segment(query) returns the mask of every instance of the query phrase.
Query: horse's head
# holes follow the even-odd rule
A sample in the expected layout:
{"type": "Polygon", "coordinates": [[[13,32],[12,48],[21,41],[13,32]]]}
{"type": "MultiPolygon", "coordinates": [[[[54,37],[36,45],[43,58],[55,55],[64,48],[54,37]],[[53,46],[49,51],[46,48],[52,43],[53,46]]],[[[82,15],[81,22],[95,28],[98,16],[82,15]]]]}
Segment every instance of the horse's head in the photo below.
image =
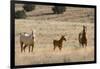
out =
{"type": "Polygon", "coordinates": [[[61,39],[66,41],[66,39],[64,35],[61,37],[61,39]]]}
{"type": "Polygon", "coordinates": [[[83,24],[83,29],[87,29],[88,28],[84,25],[83,24]]]}
{"type": "Polygon", "coordinates": [[[83,25],[83,31],[85,31],[86,33],[87,27],[83,25]]]}

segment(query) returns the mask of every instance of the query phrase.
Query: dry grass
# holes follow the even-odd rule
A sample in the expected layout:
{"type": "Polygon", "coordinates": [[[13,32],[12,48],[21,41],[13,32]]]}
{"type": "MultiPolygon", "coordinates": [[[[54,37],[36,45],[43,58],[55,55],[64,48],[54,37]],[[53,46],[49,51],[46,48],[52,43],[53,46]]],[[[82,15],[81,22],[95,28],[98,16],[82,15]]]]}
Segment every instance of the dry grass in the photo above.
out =
{"type": "MultiPolygon", "coordinates": [[[[94,59],[94,25],[93,21],[95,21],[90,19],[95,17],[91,16],[95,14],[93,14],[93,9],[87,9],[87,11],[84,7],[82,11],[82,8],[70,8],[68,7],[66,12],[64,14],[56,15],[51,14],[49,15],[41,15],[45,13],[42,12],[44,11],[47,13],[51,12],[52,14],[52,11],[50,11],[51,6],[48,8],[48,5],[47,7],[42,6],[37,6],[37,10],[35,10],[26,14],[29,16],[25,19],[21,19],[15,20],[15,64],[18,65],[38,64],[59,63],[71,62],[88,61],[93,61],[94,59]],[[26,48],[26,52],[21,53],[20,48],[19,37],[19,33],[22,32],[26,32],[31,33],[31,29],[36,31],[35,34],[36,35],[35,40],[35,44],[34,51],[30,53],[28,51],[28,47],[26,48]],[[87,32],[88,46],[85,48],[80,47],[78,41],[78,33],[82,30],[82,26],[85,25],[87,26],[87,32]],[[60,39],[61,35],[65,35],[65,36],[67,40],[66,42],[63,42],[63,47],[62,51],[59,51],[59,50],[57,47],[55,51],[53,51],[53,40],[56,39],[60,39]],[[86,15],[90,12],[92,12],[90,17],[86,17],[86,15]],[[45,10],[45,8],[47,8],[49,9],[47,9],[45,10]],[[33,13],[36,12],[38,13],[33,13]],[[82,16],[84,17],[81,17],[82,16]]],[[[19,6],[16,8],[20,7],[21,10],[21,7],[19,6]]]]}

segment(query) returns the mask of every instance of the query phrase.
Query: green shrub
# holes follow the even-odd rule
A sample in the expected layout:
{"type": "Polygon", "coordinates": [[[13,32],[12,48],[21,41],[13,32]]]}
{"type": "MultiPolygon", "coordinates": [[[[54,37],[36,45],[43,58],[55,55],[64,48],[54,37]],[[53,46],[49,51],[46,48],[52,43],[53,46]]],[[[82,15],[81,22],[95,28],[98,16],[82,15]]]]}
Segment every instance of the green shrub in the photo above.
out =
{"type": "Polygon", "coordinates": [[[64,6],[54,6],[52,9],[55,15],[56,14],[61,14],[66,11],[66,7],[64,6]]]}
{"type": "Polygon", "coordinates": [[[24,10],[19,10],[21,11],[16,11],[15,14],[15,18],[19,19],[22,18],[26,18],[26,15],[24,10]]]}
{"type": "Polygon", "coordinates": [[[31,11],[35,9],[35,5],[31,4],[24,4],[23,9],[27,12],[31,11]]]}

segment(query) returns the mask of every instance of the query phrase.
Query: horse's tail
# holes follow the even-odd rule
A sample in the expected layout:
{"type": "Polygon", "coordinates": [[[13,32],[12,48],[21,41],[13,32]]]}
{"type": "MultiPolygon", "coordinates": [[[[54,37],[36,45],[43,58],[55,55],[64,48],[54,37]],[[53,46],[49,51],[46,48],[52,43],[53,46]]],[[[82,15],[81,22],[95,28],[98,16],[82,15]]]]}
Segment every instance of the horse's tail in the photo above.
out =
{"type": "Polygon", "coordinates": [[[55,47],[55,40],[53,40],[53,44],[55,47]]]}
{"type": "Polygon", "coordinates": [[[56,43],[55,40],[53,40],[53,44],[54,48],[53,47],[54,51],[56,47],[56,43]]]}

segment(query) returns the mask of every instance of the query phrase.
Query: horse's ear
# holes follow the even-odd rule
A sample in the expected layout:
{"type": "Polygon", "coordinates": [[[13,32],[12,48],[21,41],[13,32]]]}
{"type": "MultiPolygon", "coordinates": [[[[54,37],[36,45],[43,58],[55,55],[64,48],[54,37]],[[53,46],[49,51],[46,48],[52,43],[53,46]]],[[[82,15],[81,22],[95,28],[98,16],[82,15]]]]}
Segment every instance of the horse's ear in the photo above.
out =
{"type": "Polygon", "coordinates": [[[84,24],[83,27],[84,28],[85,28],[84,24]]]}
{"type": "Polygon", "coordinates": [[[66,34],[62,35],[65,36],[65,35],[66,34]]]}
{"type": "Polygon", "coordinates": [[[62,37],[65,37],[65,35],[62,35],[62,37]]]}
{"type": "Polygon", "coordinates": [[[33,34],[33,29],[32,31],[32,36],[33,34]]]}
{"type": "Polygon", "coordinates": [[[83,28],[87,28],[84,24],[83,27],[83,28]]]}
{"type": "Polygon", "coordinates": [[[36,34],[35,36],[36,32],[35,30],[32,30],[32,34],[35,38],[36,36],[36,34]]]}
{"type": "Polygon", "coordinates": [[[32,33],[33,35],[33,30],[31,28],[32,33]]]}
{"type": "Polygon", "coordinates": [[[87,26],[83,25],[83,28],[87,29],[87,26]]]}

